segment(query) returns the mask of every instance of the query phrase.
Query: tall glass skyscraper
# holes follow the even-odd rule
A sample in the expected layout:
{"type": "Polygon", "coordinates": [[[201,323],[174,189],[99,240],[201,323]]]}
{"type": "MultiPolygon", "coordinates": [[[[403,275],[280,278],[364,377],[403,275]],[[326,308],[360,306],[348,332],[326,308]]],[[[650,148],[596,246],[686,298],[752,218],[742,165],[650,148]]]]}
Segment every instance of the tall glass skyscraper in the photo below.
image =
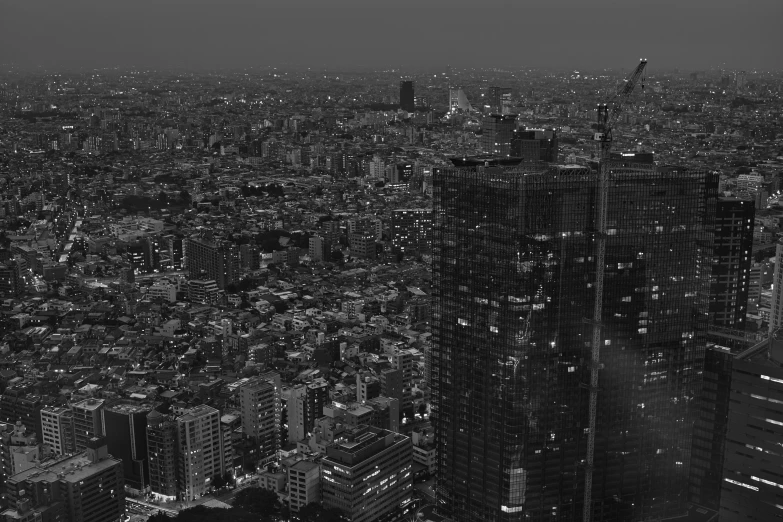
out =
{"type": "MultiPolygon", "coordinates": [[[[534,164],[512,168],[443,169],[434,171],[433,302],[433,342],[431,366],[433,417],[439,454],[437,493],[439,506],[457,521],[581,520],[584,491],[592,325],[583,319],[592,316],[595,283],[597,174],[586,167],[534,164]]],[[[701,170],[663,169],[642,165],[612,169],[609,187],[601,358],[593,478],[593,520],[629,521],[678,512],[687,500],[687,473],[694,415],[693,399],[700,385],[705,345],[714,207],[717,195],[717,178],[701,170]]]]}

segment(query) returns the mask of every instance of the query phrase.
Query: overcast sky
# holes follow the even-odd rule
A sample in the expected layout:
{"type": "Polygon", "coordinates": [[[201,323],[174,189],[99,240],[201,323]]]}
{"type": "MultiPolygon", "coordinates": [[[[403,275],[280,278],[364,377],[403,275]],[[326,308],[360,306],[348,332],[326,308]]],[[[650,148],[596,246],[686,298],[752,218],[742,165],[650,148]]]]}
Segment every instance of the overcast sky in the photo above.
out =
{"type": "Polygon", "coordinates": [[[783,69],[783,0],[383,0],[0,0],[0,62],[27,68],[65,69],[124,66],[164,68],[172,65],[195,69],[281,65],[344,67],[357,66],[410,68],[454,66],[533,67],[548,66],[573,69],[632,68],[639,57],[649,58],[651,68],[701,70],[722,65],[729,69],[783,69]]]}

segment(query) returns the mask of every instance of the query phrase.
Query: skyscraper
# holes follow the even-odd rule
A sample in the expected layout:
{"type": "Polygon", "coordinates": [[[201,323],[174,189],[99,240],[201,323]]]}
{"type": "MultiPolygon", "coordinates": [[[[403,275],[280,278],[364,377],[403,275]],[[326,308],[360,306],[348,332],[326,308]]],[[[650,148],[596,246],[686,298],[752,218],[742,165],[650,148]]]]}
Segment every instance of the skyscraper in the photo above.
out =
{"type": "Polygon", "coordinates": [[[516,124],[516,115],[510,115],[492,114],[483,118],[482,123],[481,149],[485,152],[501,156],[507,156],[511,155],[511,144],[516,124]]]}
{"type": "Polygon", "coordinates": [[[410,80],[405,80],[400,82],[400,108],[405,111],[409,112],[413,112],[415,108],[414,101],[414,82],[410,80]]]}
{"type": "Polygon", "coordinates": [[[722,327],[744,330],[747,311],[752,253],[755,209],[754,202],[735,198],[719,198],[716,207],[715,240],[712,269],[712,282],[710,290],[710,323],[722,327]]]}
{"type": "MultiPolygon", "coordinates": [[[[581,520],[584,494],[589,389],[592,326],[583,319],[592,315],[595,287],[597,174],[585,167],[538,165],[513,168],[438,169],[434,173],[432,412],[439,455],[437,493],[440,505],[457,521],[581,520]]],[[[679,512],[685,500],[693,398],[699,386],[705,340],[710,253],[717,180],[703,171],[640,166],[613,169],[610,174],[602,319],[601,359],[592,487],[593,519],[625,521],[679,512]]]]}

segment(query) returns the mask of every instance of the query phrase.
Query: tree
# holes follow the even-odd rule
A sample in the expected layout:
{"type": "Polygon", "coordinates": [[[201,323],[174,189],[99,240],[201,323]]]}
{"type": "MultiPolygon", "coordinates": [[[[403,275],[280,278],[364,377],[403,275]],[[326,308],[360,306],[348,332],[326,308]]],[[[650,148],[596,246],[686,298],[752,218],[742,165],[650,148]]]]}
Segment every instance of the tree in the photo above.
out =
{"type": "Polygon", "coordinates": [[[266,515],[275,514],[280,512],[281,504],[276,493],[272,491],[258,487],[251,487],[242,490],[236,495],[233,506],[239,508],[251,513],[259,515],[266,515]]]}
{"type": "Polygon", "coordinates": [[[159,510],[154,514],[148,518],[148,522],[170,522],[170,517],[166,515],[166,514],[159,510]]]}
{"type": "Polygon", "coordinates": [[[312,502],[302,507],[296,515],[294,519],[300,522],[340,522],[346,520],[345,514],[341,510],[334,508],[324,508],[320,503],[312,502]]]}
{"type": "Polygon", "coordinates": [[[212,478],[212,484],[216,489],[220,489],[226,486],[228,484],[227,483],[223,475],[217,474],[212,478]]]}
{"type": "Polygon", "coordinates": [[[424,415],[427,411],[427,407],[426,403],[422,402],[419,406],[418,408],[418,412],[420,415],[424,415]]]}

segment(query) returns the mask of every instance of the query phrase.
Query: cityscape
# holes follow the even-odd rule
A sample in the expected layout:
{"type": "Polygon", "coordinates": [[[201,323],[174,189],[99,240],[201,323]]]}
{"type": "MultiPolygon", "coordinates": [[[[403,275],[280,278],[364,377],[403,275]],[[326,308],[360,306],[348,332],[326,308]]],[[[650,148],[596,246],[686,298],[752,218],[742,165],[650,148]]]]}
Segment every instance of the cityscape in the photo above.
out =
{"type": "MultiPolygon", "coordinates": [[[[783,99],[782,37],[763,34],[776,53],[747,46],[693,58],[671,23],[672,41],[635,46],[620,39],[605,56],[585,58],[587,50],[511,59],[504,51],[487,60],[468,50],[498,43],[456,42],[451,31],[481,10],[459,0],[432,32],[450,42],[423,57],[420,39],[396,47],[411,63],[392,62],[383,43],[368,40],[366,48],[308,27],[319,16],[369,22],[387,12],[339,0],[335,12],[297,0],[297,7],[230,5],[248,16],[303,13],[302,50],[269,27],[281,55],[252,57],[233,48],[218,4],[199,3],[185,14],[166,1],[139,47],[124,38],[139,14],[116,10],[117,34],[89,55],[76,51],[87,28],[62,45],[20,33],[0,67],[0,522],[529,522],[695,522],[783,520],[783,262],[783,99]],[[172,31],[171,49],[192,45],[192,33],[165,24],[179,18],[210,24],[206,7],[217,10],[203,62],[145,50],[172,31]],[[211,63],[220,49],[226,62],[211,63]]],[[[97,21],[113,7],[41,9],[41,28],[62,13],[62,24],[97,21]]],[[[559,7],[564,25],[575,23],[582,7],[559,7]]],[[[755,42],[752,29],[739,27],[732,38],[755,42]]],[[[727,24],[735,8],[704,16],[727,24]]],[[[237,20],[238,42],[246,43],[246,20],[237,20]]],[[[36,8],[19,5],[7,11],[21,17],[36,8]]],[[[421,19],[410,24],[410,36],[423,31],[421,19]]],[[[783,14],[781,6],[757,12],[783,14]]]]}

